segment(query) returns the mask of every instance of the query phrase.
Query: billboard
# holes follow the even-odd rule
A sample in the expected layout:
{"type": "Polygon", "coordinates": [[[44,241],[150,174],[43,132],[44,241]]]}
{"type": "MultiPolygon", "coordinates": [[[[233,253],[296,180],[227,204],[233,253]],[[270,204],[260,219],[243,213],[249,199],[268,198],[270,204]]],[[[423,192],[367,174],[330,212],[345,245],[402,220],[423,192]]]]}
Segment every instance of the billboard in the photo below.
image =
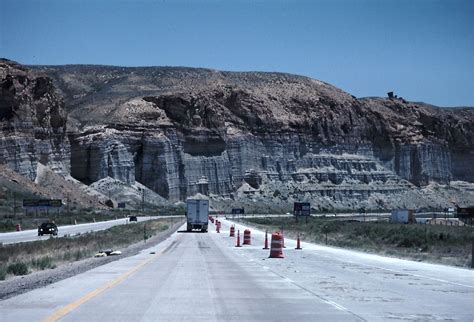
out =
{"type": "Polygon", "coordinates": [[[474,218],[474,207],[467,207],[463,208],[459,207],[457,210],[457,214],[459,218],[474,218]]]}
{"type": "Polygon", "coordinates": [[[126,204],[125,202],[119,202],[118,204],[118,208],[125,208],[126,204]]]}
{"type": "Polygon", "coordinates": [[[245,213],[244,208],[233,208],[232,210],[232,214],[243,214],[245,213]]]}
{"type": "Polygon", "coordinates": [[[294,210],[293,212],[294,216],[310,216],[311,214],[311,208],[310,203],[302,202],[295,202],[294,205],[294,210]]]}
{"type": "Polygon", "coordinates": [[[23,207],[26,208],[57,208],[62,207],[62,200],[60,199],[36,199],[38,200],[30,199],[24,199],[23,202],[23,207]]]}

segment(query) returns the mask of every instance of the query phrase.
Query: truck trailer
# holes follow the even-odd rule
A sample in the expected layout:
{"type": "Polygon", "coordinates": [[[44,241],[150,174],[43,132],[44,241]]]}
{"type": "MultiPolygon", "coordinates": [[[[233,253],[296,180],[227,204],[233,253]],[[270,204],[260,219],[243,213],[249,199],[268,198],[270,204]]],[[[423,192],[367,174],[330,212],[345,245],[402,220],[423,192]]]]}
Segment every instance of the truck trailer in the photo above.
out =
{"type": "Polygon", "coordinates": [[[187,210],[186,214],[187,220],[187,231],[189,232],[193,230],[199,230],[203,232],[207,232],[208,228],[209,201],[204,199],[187,199],[187,210]]]}

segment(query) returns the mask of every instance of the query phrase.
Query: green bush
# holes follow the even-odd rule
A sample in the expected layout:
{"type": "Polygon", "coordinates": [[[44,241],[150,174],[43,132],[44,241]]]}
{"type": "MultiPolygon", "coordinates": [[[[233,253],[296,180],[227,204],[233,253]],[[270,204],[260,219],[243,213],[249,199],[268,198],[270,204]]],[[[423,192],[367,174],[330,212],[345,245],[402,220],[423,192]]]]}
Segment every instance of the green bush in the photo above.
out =
{"type": "Polygon", "coordinates": [[[50,268],[55,268],[56,266],[53,261],[51,257],[47,256],[37,259],[33,259],[31,262],[32,267],[42,270],[50,268]]]}
{"type": "Polygon", "coordinates": [[[4,266],[0,266],[0,280],[5,280],[7,274],[7,270],[4,266]]]}
{"type": "Polygon", "coordinates": [[[7,266],[7,273],[15,275],[27,275],[28,273],[28,267],[26,263],[20,262],[16,262],[18,263],[13,263],[7,266]]]}

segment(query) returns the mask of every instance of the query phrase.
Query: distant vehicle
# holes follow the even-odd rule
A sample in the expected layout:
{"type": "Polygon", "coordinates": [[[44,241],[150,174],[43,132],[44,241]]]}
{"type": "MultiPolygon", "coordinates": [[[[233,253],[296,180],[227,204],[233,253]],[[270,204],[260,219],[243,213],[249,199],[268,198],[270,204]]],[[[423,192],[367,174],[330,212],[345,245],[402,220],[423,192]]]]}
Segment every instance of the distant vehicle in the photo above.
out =
{"type": "Polygon", "coordinates": [[[58,233],[58,229],[56,224],[52,223],[42,223],[38,228],[38,236],[42,236],[45,234],[50,234],[54,236],[56,236],[58,233]]]}
{"type": "Polygon", "coordinates": [[[189,232],[195,229],[199,229],[203,232],[207,232],[208,228],[209,201],[204,199],[187,199],[187,210],[186,214],[187,220],[187,231],[189,232]]]}
{"type": "Polygon", "coordinates": [[[135,221],[133,222],[138,222],[137,216],[129,216],[129,220],[130,222],[135,221]]]}

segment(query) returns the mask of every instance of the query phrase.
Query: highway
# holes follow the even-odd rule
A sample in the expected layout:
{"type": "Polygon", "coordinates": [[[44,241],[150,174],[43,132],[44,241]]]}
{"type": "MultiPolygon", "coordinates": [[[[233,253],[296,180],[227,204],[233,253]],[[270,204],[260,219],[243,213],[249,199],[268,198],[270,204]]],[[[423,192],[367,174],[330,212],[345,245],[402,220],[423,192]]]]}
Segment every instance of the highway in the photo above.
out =
{"type": "MultiPolygon", "coordinates": [[[[58,237],[66,235],[72,235],[81,234],[89,232],[94,231],[104,230],[114,226],[128,223],[128,218],[122,218],[120,219],[90,223],[72,225],[58,226],[58,237]]],[[[51,238],[51,235],[38,236],[38,229],[32,229],[30,230],[25,230],[16,232],[0,233],[0,243],[7,244],[43,240],[51,238]]],[[[144,216],[142,217],[137,217],[138,221],[144,221],[157,218],[164,218],[169,216],[152,217],[150,216],[144,216]]]]}
{"type": "MultiPolygon", "coordinates": [[[[474,317],[474,270],[464,269],[409,261],[305,243],[302,250],[295,250],[295,240],[285,239],[284,259],[269,259],[269,250],[262,250],[264,233],[252,228],[252,246],[235,247],[235,238],[229,237],[229,221],[223,220],[221,234],[216,233],[213,224],[209,233],[193,233],[177,232],[165,241],[134,256],[124,258],[50,285],[0,302],[0,321],[238,321],[318,321],[445,320],[472,321],[474,317]]],[[[237,224],[236,228],[242,232],[245,227],[237,224]]]]}

